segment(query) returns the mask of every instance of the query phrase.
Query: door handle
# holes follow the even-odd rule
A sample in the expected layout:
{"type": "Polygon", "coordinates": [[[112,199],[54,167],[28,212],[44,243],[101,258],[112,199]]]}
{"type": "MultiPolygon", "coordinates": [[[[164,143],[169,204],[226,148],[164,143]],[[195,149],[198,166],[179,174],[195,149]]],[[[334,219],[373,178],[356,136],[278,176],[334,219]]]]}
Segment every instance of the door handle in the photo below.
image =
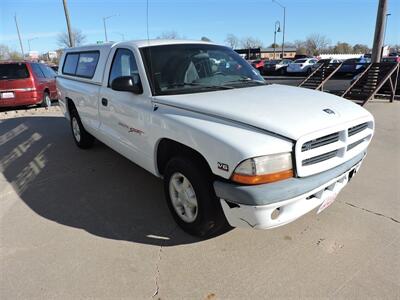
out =
{"type": "Polygon", "coordinates": [[[101,102],[103,106],[107,106],[108,104],[108,100],[106,98],[102,98],[101,101],[101,102]]]}

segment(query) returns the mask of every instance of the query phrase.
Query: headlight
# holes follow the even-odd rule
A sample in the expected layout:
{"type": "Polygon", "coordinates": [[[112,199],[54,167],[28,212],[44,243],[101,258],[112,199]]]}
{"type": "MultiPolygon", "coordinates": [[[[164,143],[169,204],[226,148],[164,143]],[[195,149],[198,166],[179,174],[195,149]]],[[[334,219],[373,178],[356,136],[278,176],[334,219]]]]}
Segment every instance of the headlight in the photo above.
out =
{"type": "Polygon", "coordinates": [[[252,158],[244,161],[239,164],[236,168],[231,178],[231,180],[238,183],[254,185],[256,184],[269,183],[293,177],[293,171],[291,153],[282,153],[280,154],[276,154],[252,158]]]}

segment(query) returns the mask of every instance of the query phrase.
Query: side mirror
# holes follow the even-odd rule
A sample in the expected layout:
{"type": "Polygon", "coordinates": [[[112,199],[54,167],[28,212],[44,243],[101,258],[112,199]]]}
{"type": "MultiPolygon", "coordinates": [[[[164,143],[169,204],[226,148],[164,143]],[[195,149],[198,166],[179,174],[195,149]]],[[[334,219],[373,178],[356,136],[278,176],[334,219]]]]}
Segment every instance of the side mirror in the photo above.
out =
{"type": "Polygon", "coordinates": [[[111,88],[114,90],[119,91],[125,91],[132,92],[136,94],[141,94],[143,91],[142,85],[140,81],[140,79],[138,75],[134,75],[132,76],[124,76],[118,77],[113,80],[111,84],[111,88]]]}

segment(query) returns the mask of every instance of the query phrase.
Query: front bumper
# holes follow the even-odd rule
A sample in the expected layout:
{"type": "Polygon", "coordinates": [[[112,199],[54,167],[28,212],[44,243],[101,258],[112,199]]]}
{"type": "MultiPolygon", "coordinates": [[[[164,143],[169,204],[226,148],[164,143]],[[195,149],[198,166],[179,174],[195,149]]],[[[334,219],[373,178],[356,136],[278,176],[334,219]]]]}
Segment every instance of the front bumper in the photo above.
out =
{"type": "Polygon", "coordinates": [[[339,193],[352,177],[358,172],[366,153],[361,154],[345,163],[333,169],[311,176],[304,178],[294,178],[275,183],[253,186],[241,186],[228,183],[218,182],[214,182],[214,187],[217,195],[220,199],[222,208],[227,219],[230,225],[234,227],[248,227],[260,229],[265,229],[272,228],[288,224],[324,203],[324,201],[339,193]]]}

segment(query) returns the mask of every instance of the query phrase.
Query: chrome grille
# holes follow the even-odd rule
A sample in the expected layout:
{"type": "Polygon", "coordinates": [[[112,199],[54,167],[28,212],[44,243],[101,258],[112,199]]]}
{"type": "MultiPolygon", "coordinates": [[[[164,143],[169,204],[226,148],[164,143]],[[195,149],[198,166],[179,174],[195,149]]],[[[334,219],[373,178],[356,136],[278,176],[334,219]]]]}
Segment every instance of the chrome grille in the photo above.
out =
{"type": "Polygon", "coordinates": [[[297,142],[295,147],[296,163],[296,171],[298,176],[303,177],[318,173],[335,167],[347,161],[365,150],[372,138],[374,125],[372,120],[367,119],[358,123],[333,127],[329,129],[321,130],[321,132],[313,132],[300,138],[297,142]]]}
{"type": "Polygon", "coordinates": [[[365,139],[361,139],[361,140],[355,142],[349,145],[348,144],[347,151],[349,151],[357,146],[363,142],[364,142],[365,139]]]}
{"type": "Polygon", "coordinates": [[[335,132],[337,133],[330,134],[313,140],[307,142],[303,144],[302,148],[302,152],[306,151],[323,146],[329,144],[336,142],[339,140],[339,132],[335,132]]]}
{"type": "Polygon", "coordinates": [[[364,130],[368,127],[368,123],[364,123],[360,124],[356,126],[352,127],[348,129],[348,136],[352,136],[364,130]]]}
{"type": "Polygon", "coordinates": [[[305,166],[314,164],[325,161],[332,158],[337,156],[338,150],[336,150],[316,156],[302,161],[302,165],[305,166]]]}

